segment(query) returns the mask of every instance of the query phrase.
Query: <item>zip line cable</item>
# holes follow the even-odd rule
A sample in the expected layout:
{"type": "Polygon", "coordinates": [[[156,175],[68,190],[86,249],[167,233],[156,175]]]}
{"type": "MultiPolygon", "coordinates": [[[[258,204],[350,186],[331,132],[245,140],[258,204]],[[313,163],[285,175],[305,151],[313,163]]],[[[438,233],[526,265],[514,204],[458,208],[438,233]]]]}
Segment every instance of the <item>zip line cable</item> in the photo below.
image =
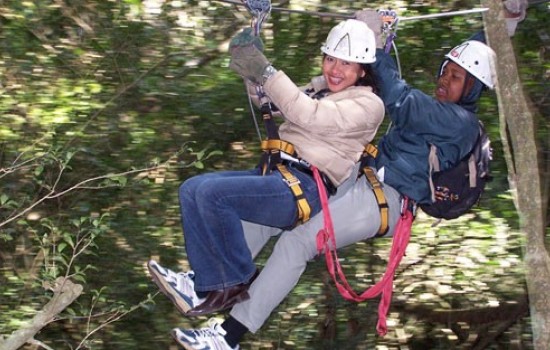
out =
{"type": "Polygon", "coordinates": [[[440,13],[424,15],[413,16],[409,17],[400,17],[399,21],[406,21],[424,19],[428,19],[444,17],[450,16],[463,15],[475,13],[480,13],[488,11],[488,8],[473,8],[475,9],[465,10],[455,11],[440,13]]]}
{"type": "MultiPolygon", "coordinates": [[[[320,17],[330,17],[348,19],[354,19],[356,15],[352,14],[337,13],[323,12],[291,9],[278,7],[271,7],[271,11],[305,14],[320,17]]],[[[408,17],[400,17],[400,21],[416,20],[421,19],[427,19],[467,14],[484,12],[488,11],[488,8],[472,8],[474,9],[447,12],[434,14],[423,15],[408,17]]],[[[246,6],[243,2],[236,0],[213,0],[219,2],[227,3],[239,6],[246,6]]],[[[544,2],[548,2],[549,0],[543,0],[544,2]]]]}
{"type": "MultiPolygon", "coordinates": [[[[405,21],[423,19],[429,19],[449,16],[462,15],[466,14],[486,12],[489,8],[476,8],[468,10],[453,11],[441,13],[415,16],[409,17],[401,17],[399,21],[405,21]]],[[[299,10],[277,7],[271,7],[272,11],[292,13],[305,14],[320,17],[329,17],[351,19],[356,17],[352,14],[334,13],[314,11],[299,10]]],[[[239,6],[247,6],[240,1],[236,0],[212,0],[214,1],[227,3],[239,6]]],[[[550,2],[550,0],[536,0],[528,2],[528,7],[550,2]]]]}

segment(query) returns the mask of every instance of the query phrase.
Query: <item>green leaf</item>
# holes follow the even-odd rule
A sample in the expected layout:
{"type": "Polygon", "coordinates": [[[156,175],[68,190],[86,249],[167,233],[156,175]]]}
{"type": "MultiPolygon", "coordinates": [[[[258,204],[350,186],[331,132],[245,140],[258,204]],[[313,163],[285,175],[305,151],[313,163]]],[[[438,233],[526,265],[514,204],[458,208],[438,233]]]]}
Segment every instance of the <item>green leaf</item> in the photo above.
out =
{"type": "Polygon", "coordinates": [[[66,258],[62,255],[58,255],[54,257],[54,260],[61,263],[66,267],[68,267],[68,262],[66,258]]]}
{"type": "Polygon", "coordinates": [[[220,150],[216,150],[214,151],[213,151],[209,153],[208,154],[205,159],[209,159],[211,157],[219,155],[223,155],[223,152],[220,150]]]}
{"type": "Polygon", "coordinates": [[[43,173],[44,169],[45,168],[41,165],[40,165],[36,167],[34,171],[34,175],[37,176],[38,176],[43,173]]]}
{"type": "Polygon", "coordinates": [[[203,159],[205,152],[205,150],[202,150],[198,152],[197,151],[196,156],[197,160],[199,160],[203,159]]]}
{"type": "Polygon", "coordinates": [[[9,197],[7,195],[3,194],[1,195],[0,196],[0,205],[2,205],[6,204],[9,199],[9,197]]]}
{"type": "Polygon", "coordinates": [[[65,248],[67,247],[67,243],[66,243],[63,242],[58,244],[57,249],[58,253],[62,253],[65,248]]]}
{"type": "Polygon", "coordinates": [[[86,283],[86,279],[84,275],[80,274],[76,274],[75,276],[74,274],[72,278],[76,281],[79,282],[86,283]]]}

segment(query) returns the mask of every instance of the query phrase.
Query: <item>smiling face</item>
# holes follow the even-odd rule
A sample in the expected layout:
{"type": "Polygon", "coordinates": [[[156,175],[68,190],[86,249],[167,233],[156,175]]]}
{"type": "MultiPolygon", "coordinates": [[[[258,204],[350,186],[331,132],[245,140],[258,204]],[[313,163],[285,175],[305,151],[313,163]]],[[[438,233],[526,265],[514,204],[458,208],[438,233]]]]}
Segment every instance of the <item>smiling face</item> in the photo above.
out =
{"type": "Polygon", "coordinates": [[[468,75],[465,69],[461,67],[457,64],[449,60],[445,65],[437,82],[437,85],[435,93],[436,99],[441,102],[447,102],[458,103],[463,93],[467,93],[474,83],[474,79],[466,79],[468,75]],[[464,84],[467,84],[466,89],[464,88],[464,84]]]}
{"type": "Polygon", "coordinates": [[[336,58],[327,54],[323,60],[322,71],[330,92],[338,92],[356,84],[358,79],[366,75],[360,63],[351,62],[336,58]]]}

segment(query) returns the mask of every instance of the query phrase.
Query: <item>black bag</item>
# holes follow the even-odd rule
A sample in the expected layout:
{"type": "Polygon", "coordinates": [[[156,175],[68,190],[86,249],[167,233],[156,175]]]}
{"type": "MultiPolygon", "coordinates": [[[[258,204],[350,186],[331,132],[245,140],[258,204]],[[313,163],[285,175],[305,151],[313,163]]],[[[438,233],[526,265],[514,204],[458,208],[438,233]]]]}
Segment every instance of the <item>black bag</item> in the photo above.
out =
{"type": "Polygon", "coordinates": [[[432,177],[435,193],[436,201],[431,204],[423,204],[419,206],[424,212],[433,217],[444,219],[453,219],[458,217],[469,211],[478,202],[487,182],[491,180],[489,172],[489,163],[492,158],[492,150],[490,146],[490,141],[481,122],[480,123],[480,134],[471,152],[459,162],[457,166],[443,171],[433,172],[432,177]]]}

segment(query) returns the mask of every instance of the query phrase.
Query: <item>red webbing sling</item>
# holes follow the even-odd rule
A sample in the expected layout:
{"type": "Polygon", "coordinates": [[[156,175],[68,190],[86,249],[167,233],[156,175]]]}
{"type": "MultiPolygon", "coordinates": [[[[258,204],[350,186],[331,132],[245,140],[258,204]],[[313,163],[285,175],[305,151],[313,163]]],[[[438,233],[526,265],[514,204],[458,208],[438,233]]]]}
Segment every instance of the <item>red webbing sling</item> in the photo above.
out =
{"type": "Polygon", "coordinates": [[[354,291],[347,281],[340,265],[336,249],[336,243],[333,225],[328,205],[328,198],[317,167],[312,167],[315,180],[319,189],[319,193],[322,205],[322,210],[324,218],[324,228],[319,231],[317,235],[317,248],[320,255],[324,250],[328,270],[338,290],[343,297],[348,300],[359,302],[375,297],[381,294],[378,310],[378,316],[377,331],[379,335],[384,336],[387,332],[387,327],[386,320],[391,301],[393,289],[393,280],[396,269],[400,262],[404,254],[410,238],[411,229],[414,218],[412,211],[408,209],[408,199],[404,197],[403,209],[394,231],[393,240],[387,267],[385,272],[381,280],[359,295],[354,291]]]}

